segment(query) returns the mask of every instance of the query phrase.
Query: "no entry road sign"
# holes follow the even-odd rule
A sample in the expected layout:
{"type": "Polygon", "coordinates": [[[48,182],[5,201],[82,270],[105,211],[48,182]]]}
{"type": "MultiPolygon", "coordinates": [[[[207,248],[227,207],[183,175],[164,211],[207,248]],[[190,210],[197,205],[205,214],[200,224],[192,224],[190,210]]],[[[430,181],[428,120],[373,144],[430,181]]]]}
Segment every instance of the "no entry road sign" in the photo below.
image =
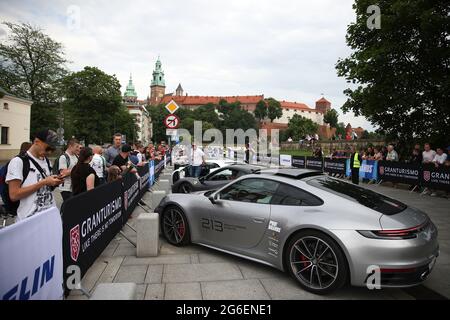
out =
{"type": "Polygon", "coordinates": [[[178,127],[180,123],[180,119],[175,115],[173,114],[167,115],[164,121],[164,125],[169,129],[174,129],[178,128],[178,127]]]}

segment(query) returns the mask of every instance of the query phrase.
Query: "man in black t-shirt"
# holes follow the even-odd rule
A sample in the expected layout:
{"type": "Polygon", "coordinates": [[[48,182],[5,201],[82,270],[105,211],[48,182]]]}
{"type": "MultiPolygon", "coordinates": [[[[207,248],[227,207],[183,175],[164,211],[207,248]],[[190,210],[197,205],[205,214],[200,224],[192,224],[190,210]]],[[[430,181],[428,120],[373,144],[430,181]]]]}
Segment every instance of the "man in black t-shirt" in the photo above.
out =
{"type": "Polygon", "coordinates": [[[116,157],[113,162],[112,165],[120,168],[122,173],[126,172],[128,170],[133,173],[137,172],[138,171],[134,168],[133,167],[130,171],[130,167],[132,167],[132,164],[129,158],[129,155],[132,150],[131,146],[126,144],[122,146],[121,151],[116,157]]]}

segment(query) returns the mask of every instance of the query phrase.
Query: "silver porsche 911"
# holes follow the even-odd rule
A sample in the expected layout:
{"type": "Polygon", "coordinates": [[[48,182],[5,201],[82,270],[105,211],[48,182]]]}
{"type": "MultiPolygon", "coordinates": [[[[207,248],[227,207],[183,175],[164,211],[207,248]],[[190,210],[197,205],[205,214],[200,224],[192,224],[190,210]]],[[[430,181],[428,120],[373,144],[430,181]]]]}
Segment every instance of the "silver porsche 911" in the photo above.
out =
{"type": "Polygon", "coordinates": [[[425,213],[373,191],[333,178],[318,172],[301,169],[277,169],[244,176],[215,191],[200,192],[192,194],[170,194],[163,199],[156,210],[160,215],[162,233],[171,244],[181,246],[192,242],[268,265],[288,272],[305,289],[316,294],[326,294],[348,283],[357,286],[366,286],[377,274],[381,287],[404,287],[417,285],[424,281],[432,269],[439,253],[437,238],[437,229],[425,213]]]}

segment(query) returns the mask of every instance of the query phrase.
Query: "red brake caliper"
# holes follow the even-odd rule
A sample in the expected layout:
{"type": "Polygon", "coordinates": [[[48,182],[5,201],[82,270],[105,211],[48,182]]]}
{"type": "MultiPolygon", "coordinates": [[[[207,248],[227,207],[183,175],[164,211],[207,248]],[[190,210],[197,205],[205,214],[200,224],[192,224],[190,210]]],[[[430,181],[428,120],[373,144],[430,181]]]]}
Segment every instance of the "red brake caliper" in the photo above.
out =
{"type": "Polygon", "coordinates": [[[178,231],[182,239],[184,237],[185,227],[184,228],[184,224],[182,221],[178,227],[178,231]]]}

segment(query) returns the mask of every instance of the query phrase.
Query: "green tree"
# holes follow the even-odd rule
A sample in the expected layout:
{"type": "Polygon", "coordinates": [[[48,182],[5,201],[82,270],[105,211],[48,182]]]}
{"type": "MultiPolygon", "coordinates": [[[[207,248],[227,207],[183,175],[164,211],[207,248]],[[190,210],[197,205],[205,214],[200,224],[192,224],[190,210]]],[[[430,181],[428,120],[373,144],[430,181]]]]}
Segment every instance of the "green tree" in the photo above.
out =
{"type": "Polygon", "coordinates": [[[308,134],[313,134],[317,132],[319,126],[316,123],[309,119],[301,116],[296,113],[290,120],[288,124],[288,129],[284,133],[284,137],[291,137],[295,141],[299,140],[308,134]]]}
{"type": "Polygon", "coordinates": [[[260,121],[266,118],[268,114],[267,106],[265,101],[264,100],[260,100],[256,105],[256,107],[254,113],[255,117],[260,121]]]}
{"type": "Polygon", "coordinates": [[[341,122],[339,123],[338,124],[336,128],[336,137],[339,137],[339,133],[343,139],[344,139],[346,135],[345,124],[341,122]]]}
{"type": "Polygon", "coordinates": [[[380,128],[378,131],[389,139],[396,140],[403,144],[411,143],[419,139],[428,138],[437,143],[444,143],[449,136],[450,112],[448,105],[450,98],[450,47],[448,39],[450,28],[448,2],[444,1],[414,0],[381,0],[377,3],[381,10],[381,28],[372,30],[367,27],[367,20],[370,16],[366,12],[369,5],[374,3],[369,0],[356,0],[353,7],[356,12],[356,22],[349,25],[346,40],[353,52],[349,57],[339,60],[336,66],[338,75],[345,78],[353,86],[344,91],[349,98],[342,108],[344,112],[352,111],[357,115],[365,116],[371,123],[380,128]]]}
{"type": "Polygon", "coordinates": [[[9,29],[8,38],[0,43],[0,86],[10,93],[17,96],[31,99],[34,103],[31,108],[31,132],[32,134],[41,128],[51,128],[56,129],[58,122],[56,115],[60,113],[58,102],[60,101],[58,91],[58,85],[61,79],[68,74],[65,65],[68,61],[65,58],[62,44],[53,40],[40,29],[25,23],[18,24],[6,22],[3,24],[9,29]]]}
{"type": "Polygon", "coordinates": [[[76,137],[89,143],[98,143],[109,142],[114,132],[120,132],[127,135],[127,139],[130,140],[137,135],[133,117],[128,112],[123,104],[120,89],[120,84],[115,75],[109,75],[95,67],[86,67],[81,71],[73,73],[65,78],[62,83],[62,93],[65,98],[64,105],[64,109],[65,121],[72,123],[73,133],[76,137]]]}
{"type": "Polygon", "coordinates": [[[268,98],[267,101],[267,115],[271,121],[272,123],[273,121],[274,120],[280,118],[283,114],[280,102],[272,98],[268,98]]]}
{"type": "Polygon", "coordinates": [[[338,114],[336,110],[332,109],[330,110],[328,110],[326,114],[324,116],[324,122],[330,125],[331,128],[337,128],[338,124],[338,114]]]}
{"type": "MultiPolygon", "coordinates": [[[[170,114],[162,104],[157,106],[147,106],[147,110],[148,110],[152,121],[153,133],[152,141],[155,143],[167,139],[166,132],[166,128],[164,125],[164,120],[166,116],[170,114]]],[[[181,121],[180,127],[184,128],[185,122],[186,117],[179,114],[186,110],[180,109],[176,112],[178,116],[180,116],[181,121]]]]}

